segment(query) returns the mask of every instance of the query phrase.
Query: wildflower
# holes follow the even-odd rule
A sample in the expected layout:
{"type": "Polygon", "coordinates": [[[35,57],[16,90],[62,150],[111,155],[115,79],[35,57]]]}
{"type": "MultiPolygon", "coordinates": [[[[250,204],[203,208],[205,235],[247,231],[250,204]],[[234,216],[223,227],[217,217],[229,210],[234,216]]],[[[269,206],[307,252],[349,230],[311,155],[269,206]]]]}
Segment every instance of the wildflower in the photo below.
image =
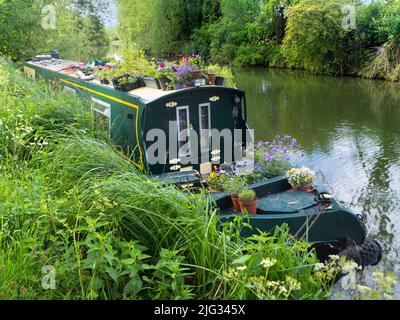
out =
{"type": "Polygon", "coordinates": [[[329,255],[329,258],[332,260],[340,260],[340,256],[336,255],[329,255]]]}
{"type": "Polygon", "coordinates": [[[314,271],[316,271],[323,270],[325,266],[323,263],[316,263],[314,266],[314,271]]]}
{"type": "Polygon", "coordinates": [[[347,261],[342,268],[342,271],[347,274],[352,272],[356,270],[361,268],[356,262],[352,261],[347,261]]]}
{"type": "Polygon", "coordinates": [[[266,258],[262,259],[261,263],[260,263],[263,267],[267,269],[273,266],[277,263],[277,260],[275,259],[266,258]]]}
{"type": "Polygon", "coordinates": [[[275,288],[280,286],[280,282],[276,281],[267,281],[265,285],[266,285],[266,287],[270,288],[274,288],[275,286],[275,288]]]}
{"type": "Polygon", "coordinates": [[[245,271],[247,268],[247,266],[240,266],[235,269],[239,271],[242,272],[240,271],[245,271]]]}
{"type": "Polygon", "coordinates": [[[297,280],[289,276],[286,276],[286,282],[289,288],[289,290],[300,290],[301,288],[301,283],[297,280]]]}

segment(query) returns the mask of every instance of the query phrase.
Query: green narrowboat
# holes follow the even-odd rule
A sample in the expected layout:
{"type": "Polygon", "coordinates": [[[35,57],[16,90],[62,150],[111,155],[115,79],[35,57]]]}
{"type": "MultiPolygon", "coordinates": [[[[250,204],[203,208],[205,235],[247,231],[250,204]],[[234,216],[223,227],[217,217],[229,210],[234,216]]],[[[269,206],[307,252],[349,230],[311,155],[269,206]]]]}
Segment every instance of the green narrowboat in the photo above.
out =
{"type": "MultiPolygon", "coordinates": [[[[230,144],[229,150],[235,151],[237,140],[220,141],[219,149],[210,148],[210,131],[214,129],[220,132],[227,130],[231,132],[238,130],[242,133],[239,143],[241,152],[252,137],[248,135],[249,129],[246,122],[246,100],[244,91],[215,85],[202,85],[179,90],[165,91],[149,87],[140,87],[127,92],[117,90],[111,85],[106,85],[95,79],[86,79],[69,68],[77,63],[52,58],[36,61],[26,61],[24,67],[25,74],[32,79],[42,79],[60,84],[64,92],[85,97],[89,99],[96,124],[107,132],[116,146],[135,160],[141,168],[151,175],[179,184],[198,182],[199,176],[211,173],[213,164],[229,163],[236,156],[226,159],[225,145],[230,144]],[[154,145],[156,132],[166,132],[165,149],[156,155],[159,161],[150,161],[149,152],[154,145]],[[199,143],[193,145],[190,136],[182,140],[179,133],[186,130],[194,130],[199,138],[199,143]],[[205,154],[203,146],[207,146],[205,154]]],[[[271,232],[277,227],[287,223],[292,234],[298,238],[304,237],[315,246],[321,259],[325,259],[331,254],[342,254],[357,261],[362,265],[377,264],[382,257],[382,249],[376,241],[366,239],[366,228],[358,215],[342,207],[326,192],[318,188],[311,193],[301,192],[291,192],[287,179],[280,177],[250,186],[256,193],[260,200],[256,215],[248,217],[252,229],[242,229],[243,236],[248,236],[258,231],[271,232]]],[[[213,194],[213,203],[220,210],[220,222],[230,221],[240,214],[234,212],[231,200],[227,194],[213,194]]]]}
{"type": "MultiPolygon", "coordinates": [[[[33,79],[40,78],[51,82],[56,81],[66,93],[79,95],[90,99],[93,114],[97,125],[108,131],[112,141],[120,150],[129,155],[148,173],[155,176],[173,176],[173,182],[177,182],[180,178],[189,179],[190,173],[197,172],[203,175],[209,174],[212,169],[213,163],[217,164],[225,162],[224,155],[218,152],[217,157],[209,147],[210,151],[204,155],[204,145],[209,146],[211,130],[247,130],[245,93],[241,90],[215,85],[203,85],[177,90],[166,91],[143,86],[127,92],[117,90],[111,85],[102,84],[98,79],[85,80],[70,68],[77,62],[55,59],[37,61],[33,60],[24,62],[24,71],[27,76],[33,79]],[[157,150],[155,154],[160,161],[149,161],[148,153],[155,141],[152,130],[163,131],[166,135],[165,150],[157,150]],[[192,147],[192,139],[188,138],[187,148],[183,149],[182,139],[178,140],[178,134],[186,129],[197,132],[200,141],[192,147]]],[[[225,148],[225,140],[221,139],[220,150],[225,148]]],[[[246,144],[246,134],[243,134],[242,144],[246,144]]]]}

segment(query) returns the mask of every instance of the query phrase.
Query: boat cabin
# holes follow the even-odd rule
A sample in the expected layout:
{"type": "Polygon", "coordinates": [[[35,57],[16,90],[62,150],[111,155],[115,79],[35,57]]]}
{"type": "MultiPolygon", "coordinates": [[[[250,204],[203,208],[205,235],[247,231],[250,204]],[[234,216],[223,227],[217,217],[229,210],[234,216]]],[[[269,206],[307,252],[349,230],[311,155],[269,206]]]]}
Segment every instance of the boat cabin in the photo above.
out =
{"type": "Polygon", "coordinates": [[[143,86],[127,92],[116,90],[112,84],[108,85],[102,84],[98,79],[84,79],[73,67],[77,62],[52,59],[37,61],[26,61],[24,67],[24,71],[27,76],[33,79],[41,78],[47,81],[59,83],[65,93],[82,96],[90,100],[92,112],[97,126],[108,133],[110,137],[117,147],[133,158],[140,166],[152,175],[161,175],[170,173],[196,171],[204,175],[210,173],[214,164],[221,164],[230,159],[226,159],[225,147],[229,144],[233,150],[234,139],[225,139],[222,134],[219,146],[213,149],[211,142],[211,133],[214,128],[219,132],[233,132],[237,130],[242,130],[243,136],[240,142],[243,146],[246,142],[246,103],[244,91],[217,85],[202,85],[179,90],[165,91],[143,86]]]}

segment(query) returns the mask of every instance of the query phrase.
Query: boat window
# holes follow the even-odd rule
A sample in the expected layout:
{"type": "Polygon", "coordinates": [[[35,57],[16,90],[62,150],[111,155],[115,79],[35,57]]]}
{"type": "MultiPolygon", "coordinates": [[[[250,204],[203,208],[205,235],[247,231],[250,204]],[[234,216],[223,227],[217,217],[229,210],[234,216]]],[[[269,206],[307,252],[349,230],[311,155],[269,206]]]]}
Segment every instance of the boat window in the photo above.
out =
{"type": "Polygon", "coordinates": [[[67,86],[64,86],[63,92],[69,94],[76,95],[76,90],[67,86]]]}
{"type": "Polygon", "coordinates": [[[177,110],[178,138],[179,154],[179,158],[180,157],[190,156],[191,152],[190,142],[189,119],[189,107],[187,106],[182,106],[184,107],[178,107],[177,110]]]}
{"type": "Polygon", "coordinates": [[[210,104],[208,103],[206,104],[200,104],[199,107],[199,115],[200,139],[201,147],[202,151],[206,151],[210,150],[210,143],[211,125],[210,104]]]}
{"type": "Polygon", "coordinates": [[[110,104],[108,104],[100,100],[93,98],[92,97],[92,102],[91,106],[94,119],[95,127],[100,130],[109,135],[110,131],[110,104]]]}

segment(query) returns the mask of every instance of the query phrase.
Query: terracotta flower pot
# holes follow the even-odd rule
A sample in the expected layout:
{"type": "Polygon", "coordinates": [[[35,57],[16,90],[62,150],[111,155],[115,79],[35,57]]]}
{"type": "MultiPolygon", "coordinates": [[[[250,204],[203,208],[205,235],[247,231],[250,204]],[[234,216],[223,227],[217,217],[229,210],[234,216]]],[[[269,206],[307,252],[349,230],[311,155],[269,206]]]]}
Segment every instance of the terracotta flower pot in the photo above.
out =
{"type": "Polygon", "coordinates": [[[257,198],[250,202],[243,202],[239,201],[240,206],[241,208],[241,212],[244,213],[247,211],[249,215],[256,215],[257,213],[257,207],[259,199],[257,198]]]}
{"type": "Polygon", "coordinates": [[[193,72],[192,70],[192,75],[193,79],[201,79],[203,76],[201,71],[199,70],[194,70],[193,72]]]}
{"type": "Polygon", "coordinates": [[[207,73],[206,75],[206,79],[207,85],[214,85],[217,77],[217,74],[207,73]]]}
{"type": "Polygon", "coordinates": [[[235,211],[240,212],[241,212],[241,208],[240,206],[238,197],[231,196],[231,198],[234,208],[235,211]]]}
{"type": "Polygon", "coordinates": [[[293,186],[293,190],[295,191],[304,192],[310,192],[310,193],[314,191],[314,187],[310,184],[306,185],[297,185],[293,186]]]}

